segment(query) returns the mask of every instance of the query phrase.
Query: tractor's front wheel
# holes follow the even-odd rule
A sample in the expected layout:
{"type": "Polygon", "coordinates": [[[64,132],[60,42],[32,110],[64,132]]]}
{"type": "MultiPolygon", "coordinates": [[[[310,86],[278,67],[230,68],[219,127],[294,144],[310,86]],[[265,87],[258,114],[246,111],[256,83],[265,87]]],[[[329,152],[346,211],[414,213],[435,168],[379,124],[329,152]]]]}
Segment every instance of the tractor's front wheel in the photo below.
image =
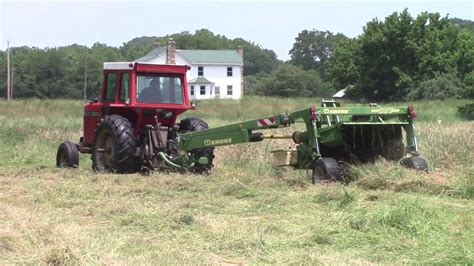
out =
{"type": "Polygon", "coordinates": [[[342,179],[342,170],[338,163],[335,159],[327,157],[322,157],[315,162],[313,167],[312,178],[312,183],[314,184],[321,181],[326,180],[330,180],[341,181],[342,179]]]}
{"type": "Polygon", "coordinates": [[[79,152],[76,144],[69,141],[64,141],[66,142],[61,143],[58,148],[56,162],[56,166],[59,168],[77,168],[79,165],[79,152]]]}
{"type": "Polygon", "coordinates": [[[96,129],[93,143],[92,156],[92,166],[95,171],[102,173],[109,173],[113,172],[122,173],[132,173],[138,170],[137,162],[135,157],[135,153],[137,148],[137,140],[135,136],[130,122],[124,117],[117,115],[110,115],[105,117],[96,129]]]}
{"type": "MultiPolygon", "coordinates": [[[[195,161],[202,157],[206,157],[208,160],[208,164],[203,164],[195,163],[192,170],[198,174],[208,174],[213,166],[214,152],[214,147],[206,147],[208,148],[203,148],[191,150],[190,153],[195,161]]],[[[199,131],[204,130],[209,128],[206,122],[198,118],[192,117],[184,119],[179,123],[179,130],[182,132],[188,132],[199,131]]]]}

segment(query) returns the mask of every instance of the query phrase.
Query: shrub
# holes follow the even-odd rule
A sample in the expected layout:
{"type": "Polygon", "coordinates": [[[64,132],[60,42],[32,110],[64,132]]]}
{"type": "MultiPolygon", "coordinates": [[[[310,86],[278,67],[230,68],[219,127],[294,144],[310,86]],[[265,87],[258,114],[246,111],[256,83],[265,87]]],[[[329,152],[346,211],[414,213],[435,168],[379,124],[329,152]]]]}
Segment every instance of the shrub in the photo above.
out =
{"type": "Polygon", "coordinates": [[[334,90],[331,84],[323,81],[315,70],[305,70],[300,67],[289,64],[281,64],[275,71],[268,75],[264,74],[260,74],[253,77],[246,78],[246,89],[258,95],[276,96],[283,97],[327,97],[333,94],[334,90]]]}
{"type": "Polygon", "coordinates": [[[474,120],[474,103],[471,103],[461,106],[458,107],[457,114],[462,117],[469,120],[474,120]]]}
{"type": "Polygon", "coordinates": [[[455,74],[451,73],[444,73],[440,74],[436,74],[434,78],[427,80],[421,82],[417,88],[411,89],[407,97],[409,100],[432,99],[437,99],[441,100],[446,99],[458,99],[462,97],[465,90],[462,82],[457,78],[455,74]]]}

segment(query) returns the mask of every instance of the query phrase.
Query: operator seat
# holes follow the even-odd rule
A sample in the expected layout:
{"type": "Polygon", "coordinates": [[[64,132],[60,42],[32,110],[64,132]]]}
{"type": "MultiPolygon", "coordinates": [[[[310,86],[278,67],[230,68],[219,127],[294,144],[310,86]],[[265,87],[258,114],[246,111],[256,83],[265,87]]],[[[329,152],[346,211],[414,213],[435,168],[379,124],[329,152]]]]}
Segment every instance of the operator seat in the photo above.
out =
{"type": "Polygon", "coordinates": [[[139,94],[138,99],[139,102],[158,103],[161,101],[161,89],[160,91],[161,85],[159,79],[160,78],[156,78],[151,80],[150,85],[151,86],[147,87],[139,94]]]}

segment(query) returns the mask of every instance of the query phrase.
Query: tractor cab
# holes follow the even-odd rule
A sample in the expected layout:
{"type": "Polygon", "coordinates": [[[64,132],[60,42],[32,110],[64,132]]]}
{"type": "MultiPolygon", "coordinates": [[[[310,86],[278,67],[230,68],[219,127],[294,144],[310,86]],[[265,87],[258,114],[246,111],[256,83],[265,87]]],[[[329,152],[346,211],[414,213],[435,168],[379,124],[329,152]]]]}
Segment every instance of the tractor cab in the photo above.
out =
{"type": "Polygon", "coordinates": [[[190,66],[168,65],[161,65],[132,62],[106,62],[104,65],[102,90],[100,100],[85,104],[84,121],[84,136],[83,140],[85,145],[92,145],[95,130],[98,124],[105,116],[114,114],[122,116],[132,122],[132,126],[136,132],[147,125],[156,125],[158,122],[161,126],[170,127],[175,125],[177,116],[187,110],[192,109],[187,90],[186,73],[190,66]]]}

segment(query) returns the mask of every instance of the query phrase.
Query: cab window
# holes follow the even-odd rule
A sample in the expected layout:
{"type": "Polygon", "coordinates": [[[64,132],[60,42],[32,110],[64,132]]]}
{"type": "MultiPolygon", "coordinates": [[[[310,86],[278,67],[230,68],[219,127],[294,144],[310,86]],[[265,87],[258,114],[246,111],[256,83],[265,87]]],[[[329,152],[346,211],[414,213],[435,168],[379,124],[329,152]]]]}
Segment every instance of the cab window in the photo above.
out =
{"type": "Polygon", "coordinates": [[[123,73],[121,76],[121,82],[120,99],[121,101],[125,101],[129,97],[128,92],[129,94],[129,73],[123,73]]]}
{"type": "Polygon", "coordinates": [[[138,102],[145,103],[154,103],[179,104],[183,104],[183,88],[181,80],[179,77],[172,76],[154,75],[137,75],[137,93],[136,98],[138,102]]]}
{"type": "Polygon", "coordinates": [[[116,87],[117,79],[117,73],[109,73],[107,74],[106,89],[104,99],[106,101],[113,101],[115,98],[116,87]]]}

